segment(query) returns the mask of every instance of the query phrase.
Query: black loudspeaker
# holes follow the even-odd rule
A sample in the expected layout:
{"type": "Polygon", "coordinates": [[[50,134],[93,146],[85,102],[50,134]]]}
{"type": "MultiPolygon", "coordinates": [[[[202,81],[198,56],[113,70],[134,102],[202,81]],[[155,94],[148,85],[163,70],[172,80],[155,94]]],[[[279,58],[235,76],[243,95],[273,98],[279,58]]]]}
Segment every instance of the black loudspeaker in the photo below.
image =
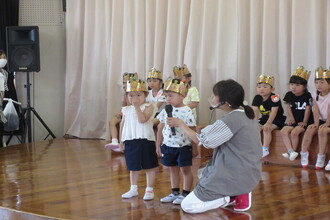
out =
{"type": "Polygon", "coordinates": [[[36,72],[40,71],[40,61],[39,38],[39,30],[38,26],[11,26],[6,28],[7,55],[8,60],[7,67],[9,72],[36,72]]]}

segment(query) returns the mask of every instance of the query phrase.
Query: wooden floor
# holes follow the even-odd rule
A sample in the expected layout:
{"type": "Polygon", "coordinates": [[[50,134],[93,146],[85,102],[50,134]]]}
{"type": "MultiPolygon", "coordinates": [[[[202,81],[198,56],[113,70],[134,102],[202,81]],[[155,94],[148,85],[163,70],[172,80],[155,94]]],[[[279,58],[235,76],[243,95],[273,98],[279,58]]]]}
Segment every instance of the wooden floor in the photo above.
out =
{"type": "MultiPolygon", "coordinates": [[[[141,172],[139,184],[139,196],[132,199],[121,199],[121,194],[129,190],[129,173],[126,169],[125,162],[122,154],[116,154],[104,149],[105,140],[56,139],[35,143],[12,146],[0,149],[0,219],[26,219],[30,220],[57,219],[180,219],[281,219],[330,219],[330,172],[284,166],[264,165],[262,175],[263,179],[253,192],[253,200],[252,207],[247,213],[235,213],[229,208],[223,208],[196,215],[186,214],[177,205],[160,203],[158,199],[170,193],[169,174],[165,167],[160,166],[157,173],[155,191],[155,200],[146,202],[142,199],[145,188],[145,174],[141,172]]],[[[202,162],[201,159],[194,159],[194,175],[202,162]]],[[[194,180],[198,181],[195,175],[194,180]]]]}

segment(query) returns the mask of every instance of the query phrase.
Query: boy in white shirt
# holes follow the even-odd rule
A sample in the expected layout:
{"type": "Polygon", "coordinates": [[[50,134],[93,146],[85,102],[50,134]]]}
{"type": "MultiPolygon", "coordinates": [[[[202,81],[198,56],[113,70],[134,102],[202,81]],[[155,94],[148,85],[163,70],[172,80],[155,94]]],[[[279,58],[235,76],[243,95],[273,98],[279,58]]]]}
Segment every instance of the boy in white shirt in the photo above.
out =
{"type": "Polygon", "coordinates": [[[186,84],[178,79],[173,79],[169,78],[165,83],[164,89],[167,105],[164,110],[161,111],[157,117],[160,122],[158,126],[156,146],[156,151],[159,157],[161,155],[161,162],[164,166],[168,166],[170,170],[172,194],[160,199],[161,202],[171,202],[174,204],[181,204],[181,202],[191,191],[193,180],[193,176],[191,170],[193,153],[192,140],[187,136],[184,133],[180,128],[171,128],[167,123],[167,117],[181,118],[189,127],[194,128],[196,124],[192,109],[182,103],[188,91],[187,84],[186,84]],[[183,175],[183,191],[180,195],[180,170],[183,175]]]}

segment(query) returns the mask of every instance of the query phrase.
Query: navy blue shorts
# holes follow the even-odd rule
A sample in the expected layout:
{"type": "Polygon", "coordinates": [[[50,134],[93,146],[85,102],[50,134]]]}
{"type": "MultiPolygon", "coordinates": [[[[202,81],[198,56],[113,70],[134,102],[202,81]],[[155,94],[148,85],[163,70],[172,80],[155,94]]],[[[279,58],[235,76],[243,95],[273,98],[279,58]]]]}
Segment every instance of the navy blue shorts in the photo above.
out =
{"type": "Polygon", "coordinates": [[[158,167],[158,158],[156,152],[156,148],[155,143],[154,141],[150,141],[146,139],[135,139],[133,140],[128,140],[124,142],[125,146],[125,152],[124,150],[126,160],[127,170],[134,171],[138,171],[142,169],[151,169],[157,167],[158,167]]]}
{"type": "Polygon", "coordinates": [[[162,157],[161,159],[161,163],[166,166],[180,166],[178,167],[192,166],[192,146],[184,146],[179,148],[173,147],[169,147],[165,145],[162,145],[161,148],[162,157]]]}

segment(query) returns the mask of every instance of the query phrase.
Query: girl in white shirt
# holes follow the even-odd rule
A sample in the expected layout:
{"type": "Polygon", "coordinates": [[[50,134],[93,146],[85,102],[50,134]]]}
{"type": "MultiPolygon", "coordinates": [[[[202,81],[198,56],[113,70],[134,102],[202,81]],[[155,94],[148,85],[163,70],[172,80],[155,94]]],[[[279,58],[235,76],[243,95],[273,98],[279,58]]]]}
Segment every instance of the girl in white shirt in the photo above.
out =
{"type": "Polygon", "coordinates": [[[138,191],[137,187],[139,172],[142,168],[146,170],[146,174],[147,186],[143,200],[152,200],[154,197],[153,187],[155,178],[155,170],[158,165],[158,160],[156,152],[155,139],[155,133],[154,135],[152,120],[155,113],[155,109],[152,104],[146,103],[146,97],[148,93],[146,87],[145,82],[141,80],[129,79],[126,90],[128,97],[128,99],[131,105],[122,108],[122,120],[120,126],[120,138],[121,136],[120,148],[125,154],[127,168],[130,172],[130,181],[131,185],[130,190],[121,196],[126,199],[134,197],[138,195],[138,191]]]}

